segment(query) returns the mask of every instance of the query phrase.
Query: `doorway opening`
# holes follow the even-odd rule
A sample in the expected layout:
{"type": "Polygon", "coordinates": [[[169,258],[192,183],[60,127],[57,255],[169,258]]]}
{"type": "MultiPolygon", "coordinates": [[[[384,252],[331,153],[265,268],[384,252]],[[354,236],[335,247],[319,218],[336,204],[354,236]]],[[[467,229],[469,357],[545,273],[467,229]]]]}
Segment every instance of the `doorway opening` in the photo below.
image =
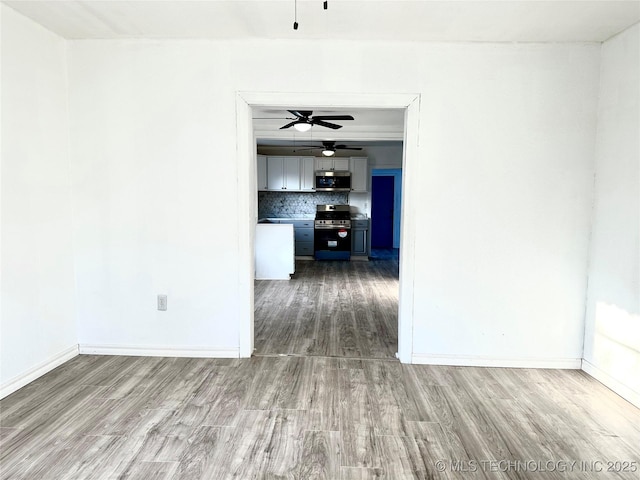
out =
{"type": "Polygon", "coordinates": [[[402,182],[402,169],[373,169],[371,183],[371,258],[383,259],[390,258],[399,258],[401,214],[402,182]]]}
{"type": "MultiPolygon", "coordinates": [[[[417,164],[419,101],[419,96],[410,94],[312,94],[260,93],[239,93],[237,97],[237,148],[238,186],[237,211],[239,239],[239,257],[238,280],[240,298],[246,298],[247,302],[239,302],[238,309],[239,356],[250,357],[254,350],[254,318],[255,228],[257,221],[256,133],[253,128],[252,108],[275,107],[285,110],[292,105],[308,105],[318,109],[350,109],[354,108],[375,109],[405,109],[405,125],[403,145],[403,171],[411,170],[417,164]]],[[[403,220],[401,241],[402,247],[399,262],[398,341],[397,357],[404,363],[412,363],[413,297],[414,270],[413,266],[414,250],[412,238],[415,227],[414,219],[409,216],[403,220]]],[[[403,179],[403,212],[413,204],[413,192],[417,191],[411,179],[416,177],[407,172],[403,179]]]]}

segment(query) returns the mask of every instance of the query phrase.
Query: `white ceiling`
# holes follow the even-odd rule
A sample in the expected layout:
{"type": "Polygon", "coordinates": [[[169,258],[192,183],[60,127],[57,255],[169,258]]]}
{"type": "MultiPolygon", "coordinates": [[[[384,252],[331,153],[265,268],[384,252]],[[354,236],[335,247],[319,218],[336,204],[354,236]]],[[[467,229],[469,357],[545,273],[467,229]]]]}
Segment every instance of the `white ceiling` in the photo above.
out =
{"type": "Polygon", "coordinates": [[[230,1],[208,0],[86,0],[78,1],[56,0],[43,1],[21,0],[1,0],[6,4],[49,29],[68,39],[165,38],[200,38],[223,39],[254,38],[279,39],[335,39],[402,41],[489,42],[601,42],[622,31],[640,20],[640,0],[612,1],[564,1],[542,0],[525,1],[507,0],[498,1],[422,0],[328,0],[329,9],[324,12],[321,0],[297,0],[299,30],[293,31],[294,0],[236,0],[230,1]]]}
{"type": "Polygon", "coordinates": [[[320,126],[314,126],[307,132],[297,132],[293,127],[283,130],[279,128],[291,122],[294,117],[283,108],[275,108],[253,109],[253,119],[254,131],[259,145],[286,145],[294,142],[307,144],[311,142],[315,143],[325,140],[339,140],[341,144],[346,140],[368,141],[377,140],[402,140],[404,136],[404,109],[398,109],[315,109],[311,107],[296,106],[288,107],[293,109],[310,110],[316,115],[340,115],[345,114],[354,116],[354,121],[331,121],[331,123],[342,125],[341,129],[336,130],[320,126]],[[279,142],[265,142],[264,139],[279,140],[279,142]]]}

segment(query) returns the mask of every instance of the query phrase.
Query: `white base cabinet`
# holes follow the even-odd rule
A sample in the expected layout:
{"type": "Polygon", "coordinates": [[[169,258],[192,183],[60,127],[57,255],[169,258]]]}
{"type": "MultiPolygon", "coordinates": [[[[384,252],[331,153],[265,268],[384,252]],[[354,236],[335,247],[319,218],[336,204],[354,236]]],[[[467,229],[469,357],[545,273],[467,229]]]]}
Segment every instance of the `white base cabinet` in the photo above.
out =
{"type": "Polygon", "coordinates": [[[292,224],[256,224],[255,249],[255,278],[269,280],[283,279],[288,280],[295,271],[294,240],[294,230],[292,224]]]}

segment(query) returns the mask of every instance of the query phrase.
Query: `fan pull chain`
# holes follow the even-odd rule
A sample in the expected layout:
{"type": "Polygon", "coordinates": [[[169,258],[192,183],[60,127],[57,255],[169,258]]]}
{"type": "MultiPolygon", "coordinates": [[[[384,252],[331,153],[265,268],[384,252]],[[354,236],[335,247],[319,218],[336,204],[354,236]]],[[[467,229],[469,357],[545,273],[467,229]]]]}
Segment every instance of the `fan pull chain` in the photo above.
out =
{"type": "Polygon", "coordinates": [[[298,29],[297,14],[297,0],[294,0],[294,18],[293,29],[296,30],[298,29]]]}
{"type": "MultiPolygon", "coordinates": [[[[293,30],[297,30],[299,25],[297,21],[297,0],[294,0],[294,15],[293,30]]],[[[323,9],[326,10],[328,9],[328,0],[324,0],[323,3],[323,9]]]]}

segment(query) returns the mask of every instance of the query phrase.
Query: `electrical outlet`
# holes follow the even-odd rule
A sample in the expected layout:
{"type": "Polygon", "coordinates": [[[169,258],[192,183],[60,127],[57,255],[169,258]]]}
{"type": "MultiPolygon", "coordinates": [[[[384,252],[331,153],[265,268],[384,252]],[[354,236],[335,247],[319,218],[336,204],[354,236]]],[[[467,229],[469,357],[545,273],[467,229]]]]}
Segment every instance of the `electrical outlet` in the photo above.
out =
{"type": "Polygon", "coordinates": [[[161,311],[166,311],[167,309],[167,295],[158,295],[157,298],[157,309],[161,311]]]}

